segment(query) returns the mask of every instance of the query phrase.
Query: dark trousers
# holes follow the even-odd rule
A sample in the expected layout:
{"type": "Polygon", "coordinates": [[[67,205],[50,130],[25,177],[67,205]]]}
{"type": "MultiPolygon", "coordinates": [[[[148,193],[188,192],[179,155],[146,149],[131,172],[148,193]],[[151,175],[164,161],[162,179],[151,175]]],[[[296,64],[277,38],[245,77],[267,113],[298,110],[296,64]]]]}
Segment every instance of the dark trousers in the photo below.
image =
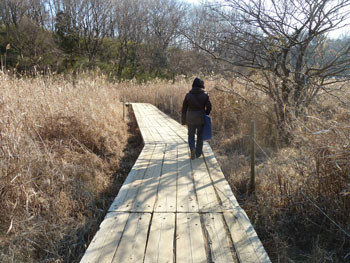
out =
{"type": "Polygon", "coordinates": [[[203,129],[204,125],[188,125],[188,140],[189,146],[191,150],[195,149],[196,153],[196,156],[200,156],[202,154],[203,142],[203,129]],[[195,133],[197,136],[197,141],[195,145],[195,142],[195,133]]]}

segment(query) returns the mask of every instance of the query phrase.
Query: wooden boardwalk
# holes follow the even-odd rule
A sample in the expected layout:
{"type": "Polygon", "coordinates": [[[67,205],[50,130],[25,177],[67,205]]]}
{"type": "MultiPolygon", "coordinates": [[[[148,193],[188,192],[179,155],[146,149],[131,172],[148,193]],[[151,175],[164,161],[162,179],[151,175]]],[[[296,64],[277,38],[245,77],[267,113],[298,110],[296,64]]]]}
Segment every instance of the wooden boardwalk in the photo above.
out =
{"type": "Polygon", "coordinates": [[[181,263],[200,263],[208,262],[227,263],[231,262],[252,263],[266,263],[270,260],[246,214],[237,202],[224,176],[208,143],[204,143],[203,156],[192,161],[189,157],[189,150],[187,144],[187,129],[150,104],[133,103],[132,107],[145,144],[141,153],[110,208],[105,218],[80,263],[94,262],[117,263],[131,262],[164,263],[176,262],[181,263]]]}

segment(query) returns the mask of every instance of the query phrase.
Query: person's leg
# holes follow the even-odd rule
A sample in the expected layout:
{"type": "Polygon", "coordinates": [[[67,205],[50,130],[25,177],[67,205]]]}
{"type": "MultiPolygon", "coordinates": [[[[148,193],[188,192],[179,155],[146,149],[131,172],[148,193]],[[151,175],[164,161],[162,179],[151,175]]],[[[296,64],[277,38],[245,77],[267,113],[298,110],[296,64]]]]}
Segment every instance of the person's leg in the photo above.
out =
{"type": "Polygon", "coordinates": [[[204,125],[200,125],[198,126],[197,127],[197,135],[196,152],[196,156],[197,158],[201,156],[202,155],[203,143],[203,129],[204,125]]]}
{"type": "Polygon", "coordinates": [[[195,136],[196,126],[192,125],[188,125],[188,141],[189,147],[191,151],[191,159],[194,159],[195,155],[195,136]]]}

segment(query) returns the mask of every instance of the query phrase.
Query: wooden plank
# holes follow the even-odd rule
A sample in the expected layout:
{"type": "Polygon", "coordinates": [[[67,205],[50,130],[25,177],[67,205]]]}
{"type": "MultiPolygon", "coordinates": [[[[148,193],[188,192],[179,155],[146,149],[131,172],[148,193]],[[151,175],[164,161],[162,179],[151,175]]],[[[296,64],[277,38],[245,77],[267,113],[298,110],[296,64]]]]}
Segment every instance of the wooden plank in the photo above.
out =
{"type": "Polygon", "coordinates": [[[241,262],[250,263],[259,263],[261,262],[258,257],[252,245],[250,240],[246,234],[244,230],[233,213],[227,212],[224,215],[226,221],[230,231],[233,242],[239,258],[241,262]]]}
{"type": "Polygon", "coordinates": [[[115,263],[134,262],[136,263],[143,262],[145,249],[147,240],[147,236],[151,217],[151,213],[131,213],[128,221],[125,227],[123,235],[112,262],[115,263]]]}
{"type": "Polygon", "coordinates": [[[202,229],[200,219],[200,215],[197,213],[177,213],[176,216],[176,262],[187,263],[207,263],[207,254],[205,248],[205,243],[202,229]]]}
{"type": "Polygon", "coordinates": [[[152,117],[152,122],[154,129],[154,131],[158,133],[159,135],[159,141],[163,142],[164,143],[172,143],[172,141],[170,137],[170,135],[166,129],[164,129],[160,123],[159,124],[157,120],[159,117],[159,115],[158,115],[153,118],[152,117]]]}
{"type": "Polygon", "coordinates": [[[163,112],[158,110],[157,108],[155,109],[159,111],[159,114],[163,116],[164,118],[165,119],[170,123],[172,124],[170,126],[177,128],[175,129],[179,129],[181,130],[187,134],[185,127],[180,124],[180,123],[173,119],[169,116],[163,112]]]}
{"type": "Polygon", "coordinates": [[[210,146],[206,142],[203,147],[203,152],[208,169],[212,180],[213,186],[214,186],[219,197],[221,202],[221,206],[222,210],[233,210],[239,205],[220,167],[210,146]]]}
{"type": "Polygon", "coordinates": [[[138,125],[142,125],[142,120],[139,109],[139,105],[137,103],[133,103],[132,106],[133,112],[137,121],[138,125]]]}
{"type": "Polygon", "coordinates": [[[142,128],[139,129],[146,129],[146,131],[142,132],[147,134],[147,133],[151,134],[152,138],[148,137],[148,141],[154,143],[159,143],[172,142],[171,136],[172,136],[158,120],[164,118],[159,114],[160,110],[154,110],[153,108],[149,107],[150,104],[139,103],[137,106],[138,118],[138,122],[139,120],[142,122],[143,126],[138,126],[142,128]]]}
{"type": "Polygon", "coordinates": [[[133,205],[134,200],[136,196],[140,186],[140,184],[144,176],[148,166],[155,147],[155,145],[146,145],[142,151],[139,158],[132,169],[119,191],[117,196],[110,207],[109,211],[130,211],[133,205]]]}
{"type": "Polygon", "coordinates": [[[179,142],[182,142],[187,141],[187,129],[175,120],[170,117],[163,112],[159,110],[155,106],[150,104],[146,104],[146,108],[147,107],[151,109],[159,115],[156,119],[161,119],[163,125],[171,128],[172,131],[180,138],[179,142]]]}
{"type": "Polygon", "coordinates": [[[195,193],[192,173],[191,164],[189,157],[189,152],[187,144],[182,144],[178,146],[178,164],[177,162],[178,167],[177,188],[177,212],[199,212],[198,204],[197,199],[195,193]]]}
{"type": "Polygon", "coordinates": [[[146,127],[148,128],[143,128],[142,131],[143,129],[146,136],[146,140],[143,141],[146,143],[153,143],[157,140],[154,137],[152,132],[150,128],[146,127]]]}
{"type": "Polygon", "coordinates": [[[174,243],[175,221],[175,213],[154,213],[152,220],[152,223],[144,262],[147,263],[156,263],[154,262],[163,263],[169,263],[174,262],[174,249],[173,245],[174,243]]]}
{"type": "Polygon", "coordinates": [[[210,256],[211,260],[210,262],[221,263],[237,262],[237,260],[233,258],[233,254],[231,250],[230,241],[229,237],[225,229],[222,216],[220,213],[208,213],[203,215],[203,219],[205,227],[205,232],[207,236],[208,244],[210,252],[210,256]]]}
{"type": "Polygon", "coordinates": [[[144,128],[140,128],[141,135],[143,140],[145,144],[152,143],[156,140],[153,137],[152,133],[149,128],[143,127],[144,128]]]}
{"type": "Polygon", "coordinates": [[[230,231],[232,239],[236,248],[238,255],[242,262],[248,262],[269,263],[271,262],[264,248],[253,227],[248,217],[243,209],[238,206],[234,212],[225,212],[224,216],[230,231]]]}
{"type": "Polygon", "coordinates": [[[160,132],[164,133],[162,134],[167,134],[167,142],[170,143],[175,143],[180,142],[179,139],[180,139],[178,136],[168,124],[166,120],[163,115],[159,114],[157,114],[156,118],[153,119],[157,122],[160,132]]]}
{"type": "Polygon", "coordinates": [[[157,200],[154,209],[155,212],[176,212],[176,188],[177,166],[177,145],[167,145],[165,154],[164,159],[163,167],[158,190],[157,200]]]}
{"type": "Polygon", "coordinates": [[[172,124],[170,124],[169,120],[173,120],[171,118],[160,111],[152,105],[149,104],[146,106],[151,113],[151,115],[155,121],[158,125],[157,126],[159,130],[162,134],[167,134],[167,137],[166,142],[175,143],[180,143],[184,142],[184,139],[180,136],[178,134],[175,129],[174,129],[172,124]]]}
{"type": "Polygon", "coordinates": [[[153,116],[151,111],[150,111],[143,105],[144,106],[143,111],[146,112],[147,112],[147,122],[154,138],[155,142],[161,143],[165,143],[167,141],[166,134],[163,134],[159,129],[159,125],[156,121],[156,120],[158,116],[153,116]]]}
{"type": "Polygon", "coordinates": [[[136,103],[133,104],[133,109],[136,120],[142,136],[144,142],[146,143],[150,143],[154,141],[154,139],[151,133],[148,128],[147,124],[144,120],[140,110],[140,104],[136,103]]]}
{"type": "Polygon", "coordinates": [[[160,133],[159,129],[156,128],[158,127],[154,127],[154,126],[150,128],[151,131],[154,138],[154,142],[157,143],[166,143],[166,141],[167,141],[165,136],[167,135],[165,135],[160,133]]]}
{"type": "Polygon", "coordinates": [[[81,263],[110,263],[118,246],[120,240],[129,215],[129,213],[112,212],[108,213],[103,222],[101,223],[100,228],[94,237],[84,255],[80,262],[81,263]]]}
{"type": "Polygon", "coordinates": [[[186,128],[181,125],[170,117],[157,109],[156,109],[159,115],[157,121],[161,123],[162,126],[167,128],[168,129],[168,133],[171,135],[173,143],[174,142],[179,143],[183,143],[187,138],[187,133],[186,128]],[[181,134],[182,132],[182,136],[181,134]]]}
{"type": "Polygon", "coordinates": [[[160,118],[157,119],[160,124],[162,127],[161,129],[164,134],[167,134],[167,142],[170,143],[182,143],[185,141],[180,137],[178,135],[160,115],[160,118]]]}
{"type": "Polygon", "coordinates": [[[145,145],[145,146],[141,152],[133,167],[130,171],[120,190],[119,191],[117,196],[109,209],[109,211],[114,211],[121,204],[122,204],[124,199],[127,194],[128,190],[130,187],[130,183],[134,180],[137,175],[137,174],[141,169],[144,166],[150,161],[145,158],[145,157],[149,152],[153,150],[155,146],[153,145],[145,145]]]}
{"type": "Polygon", "coordinates": [[[185,127],[180,125],[180,124],[164,113],[160,112],[159,116],[157,119],[158,122],[161,123],[162,126],[168,129],[168,134],[170,134],[173,142],[178,143],[182,143],[186,141],[187,139],[187,131],[185,127]]]}
{"type": "Polygon", "coordinates": [[[165,146],[164,144],[160,144],[155,147],[151,160],[145,175],[143,179],[142,184],[136,197],[131,211],[136,212],[151,212],[154,210],[154,206],[156,199],[158,190],[159,182],[161,175],[165,146]]]}
{"type": "Polygon", "coordinates": [[[218,200],[207,169],[206,165],[202,157],[194,160],[191,160],[194,180],[196,193],[199,207],[200,212],[221,212],[220,204],[218,200]]]}
{"type": "Polygon", "coordinates": [[[140,121],[140,126],[142,127],[146,127],[148,126],[147,117],[147,112],[144,112],[144,107],[142,103],[136,103],[134,104],[133,105],[134,113],[136,118],[139,123],[140,121]]]}
{"type": "Polygon", "coordinates": [[[141,127],[142,127],[146,124],[143,122],[142,113],[140,110],[140,104],[136,103],[133,103],[132,105],[134,114],[137,121],[137,124],[141,127]]]}

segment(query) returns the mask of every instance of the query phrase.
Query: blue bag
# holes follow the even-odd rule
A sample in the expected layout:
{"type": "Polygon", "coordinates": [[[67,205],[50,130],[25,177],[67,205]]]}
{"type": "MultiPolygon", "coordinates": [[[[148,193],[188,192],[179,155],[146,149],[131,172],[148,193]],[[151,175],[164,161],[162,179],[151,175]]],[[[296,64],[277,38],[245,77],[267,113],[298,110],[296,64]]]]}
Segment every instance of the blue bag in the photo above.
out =
{"type": "Polygon", "coordinates": [[[204,116],[204,121],[203,136],[203,140],[207,140],[211,139],[212,135],[212,127],[211,118],[207,115],[204,116]]]}

